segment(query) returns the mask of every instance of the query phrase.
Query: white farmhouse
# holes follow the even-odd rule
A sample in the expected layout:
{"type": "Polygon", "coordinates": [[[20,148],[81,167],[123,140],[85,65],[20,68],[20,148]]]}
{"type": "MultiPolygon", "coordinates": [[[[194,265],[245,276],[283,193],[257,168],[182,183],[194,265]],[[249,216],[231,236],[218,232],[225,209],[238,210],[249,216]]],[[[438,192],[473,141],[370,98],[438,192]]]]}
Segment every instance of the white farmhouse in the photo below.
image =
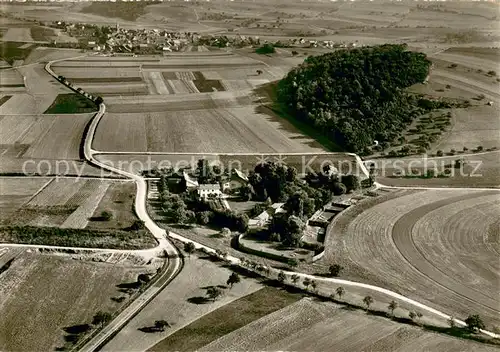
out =
{"type": "Polygon", "coordinates": [[[220,197],[222,193],[221,192],[220,185],[218,184],[200,184],[198,190],[198,194],[200,198],[205,199],[209,198],[210,197],[220,197]]]}

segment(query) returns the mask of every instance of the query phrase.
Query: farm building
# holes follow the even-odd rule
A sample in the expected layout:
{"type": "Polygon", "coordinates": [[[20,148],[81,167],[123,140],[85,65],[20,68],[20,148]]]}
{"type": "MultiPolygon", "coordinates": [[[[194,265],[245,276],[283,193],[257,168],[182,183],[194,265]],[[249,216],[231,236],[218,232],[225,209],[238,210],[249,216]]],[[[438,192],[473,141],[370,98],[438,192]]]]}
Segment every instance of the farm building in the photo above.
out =
{"type": "Polygon", "coordinates": [[[198,194],[200,198],[205,199],[211,197],[220,197],[221,195],[220,185],[218,184],[203,184],[199,186],[198,190],[198,194]]]}
{"type": "Polygon", "coordinates": [[[235,169],[233,169],[230,175],[227,180],[223,183],[223,191],[235,191],[248,184],[248,178],[244,173],[239,170],[235,169]]]}
{"type": "Polygon", "coordinates": [[[197,189],[199,186],[198,181],[190,177],[188,173],[185,171],[183,171],[183,176],[186,183],[186,187],[188,190],[197,189]]]}
{"type": "Polygon", "coordinates": [[[260,227],[266,225],[266,224],[270,219],[270,215],[267,211],[263,211],[263,212],[254,218],[249,220],[249,223],[248,223],[250,227],[260,227]]]}

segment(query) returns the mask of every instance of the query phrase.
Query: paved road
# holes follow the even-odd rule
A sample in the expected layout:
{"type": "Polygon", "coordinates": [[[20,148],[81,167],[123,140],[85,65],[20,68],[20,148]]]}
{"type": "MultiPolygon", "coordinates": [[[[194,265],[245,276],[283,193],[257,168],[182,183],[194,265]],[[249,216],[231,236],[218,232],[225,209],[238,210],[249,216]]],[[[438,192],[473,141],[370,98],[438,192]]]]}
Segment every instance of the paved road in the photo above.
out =
{"type": "MultiPolygon", "coordinates": [[[[94,158],[95,151],[92,148],[92,143],[97,126],[100,120],[106,111],[106,105],[100,104],[99,110],[93,118],[86,135],[84,137],[84,156],[87,161],[103,169],[119,174],[135,181],[137,186],[137,192],[134,207],[137,217],[144,222],[145,227],[149,230],[156,239],[159,245],[154,249],[160,254],[165,253],[168,258],[168,268],[155,283],[151,286],[125,309],[96,335],[81,348],[81,351],[95,351],[117,332],[155,296],[159,292],[182,270],[182,260],[177,249],[171,242],[167,240],[165,230],[156,225],[150,217],[146,210],[147,192],[147,184],[144,178],[139,176],[113,167],[100,162],[94,158]]],[[[51,70],[51,65],[55,62],[64,60],[65,59],[48,62],[45,67],[46,71],[57,79],[55,72],[51,70]]]]}
{"type": "MultiPolygon", "coordinates": [[[[173,277],[180,269],[181,262],[178,256],[177,249],[167,240],[165,231],[156,225],[150,217],[146,210],[147,192],[147,183],[143,177],[121,170],[112,167],[102,163],[94,158],[95,151],[92,148],[92,141],[98,124],[106,110],[105,105],[101,103],[99,111],[93,119],[88,132],[85,137],[84,152],[86,159],[90,162],[106,170],[115,172],[119,174],[135,180],[137,185],[137,195],[135,201],[135,208],[138,218],[143,220],[146,226],[157,239],[161,247],[167,251],[169,258],[173,258],[172,271],[169,271],[173,277]]],[[[295,274],[302,278],[309,278],[319,282],[326,282],[338,285],[352,286],[382,293],[391,298],[405,302],[425,311],[446,319],[451,319],[449,315],[392,291],[377,286],[333,278],[327,278],[301,273],[289,272],[285,272],[286,276],[295,274]]],[[[127,322],[128,318],[134,315],[148,302],[147,297],[151,297],[149,292],[159,292],[160,289],[154,285],[142,295],[137,304],[132,304],[130,310],[126,309],[104,329],[88,343],[83,347],[82,351],[95,351],[105,341],[115,333],[127,322]]],[[[216,250],[185,238],[171,232],[167,235],[184,243],[190,242],[195,244],[195,248],[202,249],[215,254],[216,250]]],[[[241,265],[241,259],[228,255],[223,259],[235,265],[241,265]]],[[[49,68],[54,61],[47,64],[46,69],[54,78],[58,76],[49,68]]],[[[365,167],[359,156],[355,155],[358,162],[363,168],[363,170],[368,176],[368,172],[365,167]]],[[[275,276],[279,273],[277,269],[269,268],[269,272],[268,276],[275,276]]],[[[499,338],[500,336],[488,331],[482,330],[482,332],[490,336],[499,338]]],[[[456,323],[461,325],[465,325],[464,321],[455,319],[456,323]]],[[[162,286],[163,288],[169,281],[167,278],[162,286]]]]}

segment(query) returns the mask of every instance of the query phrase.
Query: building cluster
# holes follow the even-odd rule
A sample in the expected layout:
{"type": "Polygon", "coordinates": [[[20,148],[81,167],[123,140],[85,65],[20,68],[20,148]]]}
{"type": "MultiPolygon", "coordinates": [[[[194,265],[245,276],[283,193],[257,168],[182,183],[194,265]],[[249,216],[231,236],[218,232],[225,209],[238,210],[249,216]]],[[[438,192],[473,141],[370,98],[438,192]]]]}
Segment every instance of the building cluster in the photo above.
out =
{"type": "MultiPolygon", "coordinates": [[[[50,24],[51,27],[58,28],[69,35],[79,39],[78,46],[83,49],[89,49],[101,52],[107,52],[148,54],[166,52],[180,51],[188,45],[203,45],[222,48],[229,47],[234,47],[238,48],[261,45],[261,39],[257,36],[248,36],[237,34],[229,35],[201,35],[195,32],[171,32],[154,28],[130,29],[121,27],[117,24],[113,26],[100,26],[82,23],[69,23],[62,21],[57,21],[50,24]]],[[[298,48],[315,48],[319,47],[331,49],[356,47],[356,42],[347,43],[328,40],[316,40],[300,38],[292,38],[271,43],[275,47],[298,48]]],[[[264,39],[263,43],[268,43],[264,39]]]]}
{"type": "Polygon", "coordinates": [[[248,177],[244,173],[236,169],[234,169],[222,176],[220,182],[216,183],[199,183],[198,179],[193,173],[188,170],[179,170],[170,174],[167,178],[167,182],[170,188],[181,188],[191,192],[196,192],[200,199],[221,198],[226,194],[232,194],[237,193],[240,189],[249,183],[248,177]]]}
{"type": "Polygon", "coordinates": [[[60,21],[50,24],[54,27],[61,29],[69,35],[78,38],[82,48],[97,51],[122,52],[144,52],[148,53],[162,51],[167,52],[178,51],[198,38],[197,33],[185,32],[173,32],[152,28],[133,29],[121,28],[118,23],[114,26],[99,26],[82,23],[67,23],[60,21]]]}

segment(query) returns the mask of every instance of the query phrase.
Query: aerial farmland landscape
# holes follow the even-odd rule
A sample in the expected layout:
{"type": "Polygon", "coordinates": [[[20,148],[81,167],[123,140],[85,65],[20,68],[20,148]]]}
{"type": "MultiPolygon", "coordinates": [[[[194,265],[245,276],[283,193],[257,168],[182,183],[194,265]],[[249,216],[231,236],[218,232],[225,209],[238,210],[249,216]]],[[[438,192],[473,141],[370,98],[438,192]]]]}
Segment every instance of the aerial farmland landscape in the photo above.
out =
{"type": "Polygon", "coordinates": [[[500,351],[500,1],[285,0],[43,1],[2,1],[0,9],[0,352],[35,351],[266,351],[425,352],[500,351]]]}

